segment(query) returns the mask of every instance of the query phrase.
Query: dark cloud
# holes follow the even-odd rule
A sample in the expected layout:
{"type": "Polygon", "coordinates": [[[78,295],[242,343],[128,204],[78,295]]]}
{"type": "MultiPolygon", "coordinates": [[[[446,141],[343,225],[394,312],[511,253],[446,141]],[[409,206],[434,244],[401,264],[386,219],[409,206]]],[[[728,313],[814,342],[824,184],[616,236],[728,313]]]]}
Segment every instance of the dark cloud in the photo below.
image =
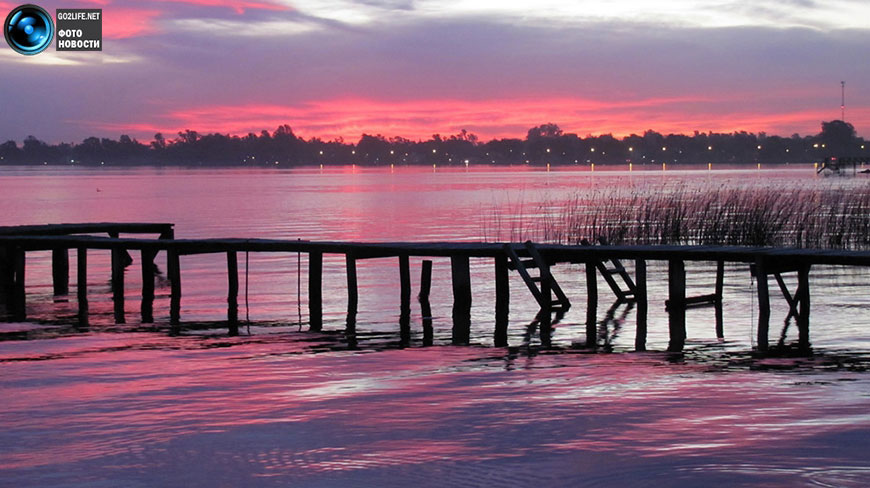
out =
{"type": "MultiPolygon", "coordinates": [[[[516,98],[581,98],[608,101],[685,97],[712,100],[704,106],[727,112],[789,113],[832,106],[832,119],[838,111],[839,99],[832,101],[842,78],[849,82],[851,104],[870,106],[870,93],[857,87],[870,87],[870,66],[863,62],[870,39],[868,31],[832,31],[751,27],[707,29],[667,28],[651,24],[592,23],[546,26],[539,23],[509,23],[481,18],[381,22],[356,26],[320,19],[294,11],[208,9],[205,14],[191,6],[180,6],[177,18],[195,20],[199,29],[163,17],[160,34],[117,40],[106,46],[106,55],[136,57],[136,62],[85,66],[33,66],[0,58],[5,74],[0,80],[0,110],[21,116],[0,120],[0,138],[20,139],[30,133],[50,140],[79,139],[94,132],[98,122],[112,122],[114,126],[156,121],[175,108],[221,105],[268,104],[301,104],[307,101],[346,98],[403,101],[424,99],[497,100],[516,98]],[[253,32],[232,32],[233,22],[253,32]]],[[[372,2],[390,9],[414,8],[411,2],[372,2]]],[[[860,133],[870,133],[870,119],[856,124],[860,133]]],[[[692,117],[693,106],[685,106],[687,117],[692,117]]],[[[815,132],[817,127],[806,127],[800,132],[815,132]]]]}

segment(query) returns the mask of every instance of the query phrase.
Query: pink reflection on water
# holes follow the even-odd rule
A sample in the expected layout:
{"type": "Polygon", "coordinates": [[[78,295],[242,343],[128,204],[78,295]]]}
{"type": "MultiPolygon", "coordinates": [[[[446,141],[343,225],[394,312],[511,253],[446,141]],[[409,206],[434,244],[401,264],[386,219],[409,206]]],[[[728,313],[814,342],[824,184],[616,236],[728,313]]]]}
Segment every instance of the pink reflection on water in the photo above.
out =
{"type": "MultiPolygon", "coordinates": [[[[870,428],[867,399],[853,394],[869,381],[860,374],[834,374],[806,383],[800,375],[752,372],[713,373],[702,365],[669,365],[656,355],[598,356],[568,354],[527,357],[500,357],[496,350],[453,347],[321,354],[305,353],[306,343],[287,336],[273,341],[262,339],[170,339],[144,335],[123,337],[128,347],[118,347],[110,337],[99,348],[81,338],[55,340],[66,349],[51,360],[5,362],[2,386],[5,401],[0,438],[10,448],[0,453],[0,471],[35,476],[84,462],[103,470],[112,465],[128,466],[113,474],[122,481],[135,464],[153,468],[177,469],[177,463],[163,454],[180,450],[199,463],[212,454],[226,455],[235,443],[245,447],[234,455],[234,469],[252,476],[309,476],[324,472],[356,472],[466,462],[481,463],[533,457],[545,452],[558,456],[632,454],[643,469],[655,469],[644,458],[743,460],[747,456],[783,451],[798,454],[822,437],[866,433],[870,428]]],[[[22,356],[10,343],[1,343],[0,357],[22,356]]],[[[625,462],[621,457],[594,468],[605,472],[625,462]]],[[[571,476],[567,465],[561,474],[571,476]]]]}

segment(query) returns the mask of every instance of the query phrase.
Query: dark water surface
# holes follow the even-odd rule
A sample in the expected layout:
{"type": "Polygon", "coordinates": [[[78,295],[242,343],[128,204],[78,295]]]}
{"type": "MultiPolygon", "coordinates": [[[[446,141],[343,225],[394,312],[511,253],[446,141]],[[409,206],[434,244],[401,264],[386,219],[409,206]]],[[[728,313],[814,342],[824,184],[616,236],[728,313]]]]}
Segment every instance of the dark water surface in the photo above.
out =
{"type": "MultiPolygon", "coordinates": [[[[687,354],[633,353],[634,311],[621,308],[602,328],[613,354],[589,354],[572,346],[583,339],[585,314],[583,266],[558,266],[554,273],[575,305],[555,331],[553,352],[524,341],[525,326],[537,310],[519,277],[512,275],[510,348],[492,347],[494,296],[491,261],[472,261],[473,304],[472,347],[450,346],[450,262],[435,259],[432,295],[434,346],[425,347],[419,307],[413,303],[410,342],[400,341],[398,267],[394,259],[359,261],[360,299],[356,338],[344,334],[345,281],[343,256],[324,258],[325,333],[307,333],[306,258],[293,255],[250,255],[249,294],[250,335],[229,339],[221,328],[193,327],[178,338],[167,335],[168,288],[158,287],[154,326],[138,324],[139,262],[127,270],[127,326],[113,326],[107,253],[92,252],[89,278],[93,327],[87,333],[74,331],[75,302],[52,299],[49,253],[28,253],[28,323],[0,323],[0,465],[0,486],[488,486],[496,484],[566,486],[866,486],[870,476],[870,292],[869,270],[820,267],[812,269],[812,340],[816,353],[810,358],[753,358],[755,287],[745,266],[728,266],[725,279],[725,342],[715,339],[712,309],[690,310],[687,354]]],[[[530,171],[525,168],[449,171],[426,169],[364,170],[352,167],[319,171],[3,169],[0,173],[0,225],[88,221],[174,221],[177,237],[255,237],[378,241],[507,239],[523,230],[503,223],[548,212],[547,205],[604,187],[703,188],[718,185],[792,188],[796,185],[850,188],[868,183],[859,179],[816,179],[810,170],[659,172],[530,171]]],[[[225,318],[225,258],[217,255],[182,258],[182,320],[188,324],[217,324],[225,318]]],[[[667,344],[665,264],[650,264],[650,347],[661,351],[667,344]]],[[[689,264],[689,294],[712,292],[714,264],[689,264]]],[[[788,307],[776,295],[771,321],[772,338],[779,334],[788,307]]],[[[419,260],[412,260],[413,293],[418,292],[419,260]]]]}

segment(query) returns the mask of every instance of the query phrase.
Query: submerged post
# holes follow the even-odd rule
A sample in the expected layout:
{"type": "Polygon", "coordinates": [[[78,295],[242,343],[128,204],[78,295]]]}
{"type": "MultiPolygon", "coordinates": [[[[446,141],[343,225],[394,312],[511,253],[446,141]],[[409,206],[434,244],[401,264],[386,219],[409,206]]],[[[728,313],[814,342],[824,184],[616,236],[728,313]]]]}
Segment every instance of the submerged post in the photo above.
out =
{"type": "Polygon", "coordinates": [[[508,262],[508,258],[504,255],[500,255],[495,258],[495,289],[496,293],[495,308],[495,316],[496,322],[494,336],[494,342],[497,347],[503,347],[508,345],[507,332],[509,321],[509,312],[510,290],[508,262]]]}
{"type": "Polygon", "coordinates": [[[597,314],[598,300],[597,273],[596,262],[590,260],[585,263],[585,268],[587,295],[586,328],[586,348],[597,348],[598,341],[597,334],[597,314]]]}
{"type": "Polygon", "coordinates": [[[757,257],[755,265],[755,271],[757,283],[757,291],[759,306],[759,313],[757,329],[757,349],[764,352],[768,349],[769,333],[770,303],[769,299],[768,278],[765,261],[762,257],[757,257]]]}
{"type": "Polygon", "coordinates": [[[433,332],[431,311],[431,307],[429,301],[429,296],[431,287],[432,265],[432,260],[422,260],[420,291],[418,297],[421,307],[421,311],[424,336],[424,345],[429,346],[433,344],[433,332]]]}
{"type": "Polygon", "coordinates": [[[347,327],[349,331],[355,330],[356,317],[358,309],[358,286],[356,260],[352,253],[347,253],[346,258],[348,303],[347,306],[347,327]]]}
{"type": "Polygon", "coordinates": [[[540,289],[543,299],[539,317],[540,331],[540,339],[543,346],[548,347],[551,345],[552,330],[552,308],[553,304],[552,293],[552,285],[553,281],[550,272],[550,265],[545,261],[540,265],[540,289]]]}
{"type": "Polygon", "coordinates": [[[636,290],[635,297],[637,308],[637,314],[635,345],[635,351],[646,351],[648,307],[647,286],[647,268],[645,259],[636,259],[635,263],[636,279],[636,290]]]}
{"type": "Polygon", "coordinates": [[[669,342],[668,351],[673,352],[678,352],[682,351],[685,343],[686,335],[686,284],[685,265],[682,260],[670,260],[668,265],[669,279],[668,287],[669,289],[669,305],[668,309],[669,317],[669,342]]]}
{"type": "Polygon", "coordinates": [[[0,248],[0,302],[8,308],[12,301],[12,291],[14,279],[14,273],[9,259],[10,259],[12,253],[10,248],[4,246],[0,248]]]}
{"type": "Polygon", "coordinates": [[[173,327],[173,332],[178,332],[177,326],[180,326],[180,305],[182,292],[181,285],[180,258],[178,251],[170,248],[167,252],[167,271],[171,286],[170,301],[170,323],[173,327]]]}
{"type": "Polygon", "coordinates": [[[84,247],[77,247],[77,282],[78,318],[79,327],[84,328],[88,327],[89,323],[89,313],[87,295],[87,249],[84,247]]]}
{"type": "Polygon", "coordinates": [[[410,270],[409,255],[399,255],[400,275],[400,299],[401,303],[400,307],[401,311],[401,315],[410,315],[411,280],[410,275],[410,270]]]}
{"type": "Polygon", "coordinates": [[[227,301],[228,307],[227,313],[228,331],[230,336],[236,336],[239,334],[238,319],[238,293],[239,289],[238,268],[237,251],[229,251],[227,254],[228,291],[227,301]]]}
{"type": "Polygon", "coordinates": [[[153,323],[153,306],[155,291],[155,281],[156,267],[154,261],[156,254],[154,250],[143,249],[140,254],[141,262],[142,286],[142,301],[140,305],[141,323],[153,323]]]}
{"type": "Polygon", "coordinates": [[[23,249],[19,248],[15,248],[12,255],[12,266],[14,275],[13,282],[12,300],[13,304],[13,319],[17,321],[24,321],[26,318],[26,301],[25,278],[26,257],[23,249]]]}
{"type": "Polygon", "coordinates": [[[69,254],[68,249],[52,249],[52,267],[53,291],[55,296],[66,295],[69,293],[69,254]]]}
{"type": "Polygon", "coordinates": [[[808,276],[811,265],[805,264],[800,266],[798,273],[798,287],[796,293],[799,304],[799,310],[797,322],[799,333],[799,348],[806,351],[810,348],[809,331],[810,300],[809,281],[808,276]]]}
{"type": "Polygon", "coordinates": [[[114,247],[111,251],[112,285],[114,308],[114,319],[116,324],[125,324],[124,301],[124,280],[125,256],[121,253],[126,253],[125,249],[114,247]]]}
{"type": "Polygon", "coordinates": [[[309,262],[309,280],[308,284],[309,318],[309,329],[313,331],[318,331],[322,330],[322,316],[323,312],[322,303],[322,266],[323,254],[320,252],[313,251],[308,254],[309,262]]]}
{"type": "Polygon", "coordinates": [[[470,313],[472,302],[472,295],[470,277],[470,271],[469,256],[464,256],[455,255],[451,257],[451,264],[452,284],[454,300],[452,318],[453,316],[453,344],[467,344],[470,340],[470,313]]]}
{"type": "Polygon", "coordinates": [[[723,310],[723,301],[724,275],[724,261],[720,260],[717,263],[717,269],[715,289],[714,307],[715,307],[716,334],[718,339],[724,339],[723,310]]]}
{"type": "Polygon", "coordinates": [[[410,315],[411,309],[410,305],[411,289],[410,264],[408,255],[399,255],[400,279],[400,341],[402,345],[408,345],[410,342],[410,315]]]}

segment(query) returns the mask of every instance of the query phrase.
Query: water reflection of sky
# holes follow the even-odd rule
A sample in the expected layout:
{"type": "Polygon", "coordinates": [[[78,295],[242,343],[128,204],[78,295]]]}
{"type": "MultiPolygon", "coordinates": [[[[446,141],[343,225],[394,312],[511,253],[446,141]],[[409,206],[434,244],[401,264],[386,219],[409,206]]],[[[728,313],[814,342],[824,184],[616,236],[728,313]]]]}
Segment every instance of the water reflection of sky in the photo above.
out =
{"type": "MultiPolygon", "coordinates": [[[[357,351],[344,338],[345,279],[342,256],[325,257],[325,334],[296,333],[308,303],[296,300],[296,256],[251,256],[252,337],[228,338],[215,331],[187,331],[184,337],[167,338],[168,292],[164,284],[157,289],[157,329],[138,324],[139,271],[134,264],[127,273],[127,326],[113,328],[107,253],[89,254],[93,332],[52,334],[59,324],[3,324],[0,331],[35,339],[0,342],[0,486],[486,486],[499,484],[525,486],[715,486],[863,486],[870,477],[870,388],[865,357],[838,356],[834,350],[868,351],[866,272],[819,267],[810,274],[813,289],[836,287],[839,293],[813,295],[813,342],[820,354],[809,359],[749,358],[753,335],[753,285],[745,268],[728,266],[725,281],[725,342],[716,341],[709,308],[689,311],[689,349],[683,361],[657,353],[593,355],[570,349],[584,335],[585,294],[580,266],[561,266],[554,271],[575,305],[556,329],[555,342],[562,352],[541,354],[520,346],[526,325],[536,312],[521,281],[511,282],[510,350],[491,347],[494,309],[490,261],[472,260],[474,294],[472,342],[483,347],[451,347],[449,262],[435,260],[432,295],[435,347],[424,349],[419,304],[412,304],[411,349],[398,348],[398,263],[376,260],[359,262],[360,298],[357,351]]],[[[702,173],[658,174],[512,170],[435,173],[398,169],[358,172],[160,171],[3,174],[0,200],[5,224],[53,221],[162,220],[177,222],[179,236],[229,236],[386,240],[475,239],[480,237],[482,210],[499,207],[504,213],[608,185],[660,185],[674,180],[705,186],[712,177],[702,173]]],[[[225,316],[225,259],[212,256],[184,256],[182,320],[222,320],[225,316]]],[[[60,328],[76,314],[75,303],[51,300],[49,253],[28,254],[29,313],[35,317],[60,317],[60,328]]],[[[650,348],[663,349],[667,339],[663,264],[650,264],[650,348]]],[[[731,185],[822,184],[803,172],[716,172],[716,178],[731,185]]],[[[608,324],[615,351],[633,347],[633,312],[620,324],[608,324]]],[[[689,293],[708,293],[713,283],[701,263],[688,266],[689,293]]],[[[788,308],[774,301],[771,328],[774,336],[788,308]]],[[[421,263],[411,260],[414,294],[421,263]]]]}
{"type": "Polygon", "coordinates": [[[594,480],[640,486],[651,479],[669,486],[716,483],[729,478],[738,485],[804,483],[813,476],[822,479],[834,468],[840,481],[870,471],[867,452],[870,427],[870,379],[858,371],[822,372],[808,368],[791,371],[713,370],[704,362],[672,364],[661,354],[595,355],[569,353],[536,355],[485,348],[440,347],[300,355],[312,344],[295,336],[250,339],[160,338],[146,333],[57,339],[56,357],[32,362],[13,342],[0,343],[4,371],[0,469],[6,483],[48,486],[85,486],[100,481],[123,485],[188,484],[199,486],[290,483],[295,486],[380,485],[488,484],[500,480],[531,486],[536,476],[565,487],[594,480]]]}

